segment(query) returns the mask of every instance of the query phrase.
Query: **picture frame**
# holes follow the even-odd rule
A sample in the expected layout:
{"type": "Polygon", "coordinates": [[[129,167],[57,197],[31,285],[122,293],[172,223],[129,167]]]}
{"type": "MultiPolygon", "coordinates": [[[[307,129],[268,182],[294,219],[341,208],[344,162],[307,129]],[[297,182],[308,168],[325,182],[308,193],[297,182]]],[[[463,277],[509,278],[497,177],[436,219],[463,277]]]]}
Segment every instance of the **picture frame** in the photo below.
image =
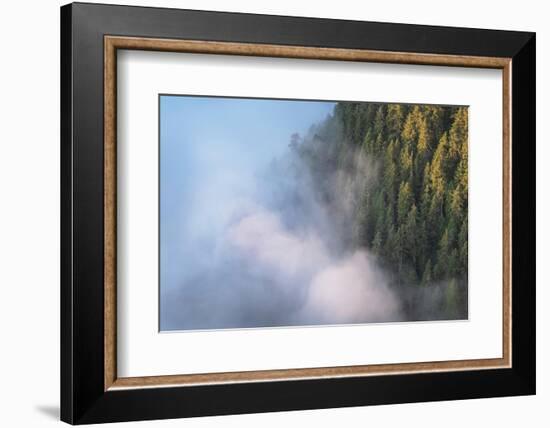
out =
{"type": "Polygon", "coordinates": [[[245,14],[74,3],[61,7],[61,420],[77,424],[384,404],[535,394],[535,33],[245,14]],[[502,219],[494,219],[502,224],[502,354],[501,358],[335,366],[128,377],[117,376],[117,52],[121,50],[356,62],[498,69],[502,71],[502,219]]]}

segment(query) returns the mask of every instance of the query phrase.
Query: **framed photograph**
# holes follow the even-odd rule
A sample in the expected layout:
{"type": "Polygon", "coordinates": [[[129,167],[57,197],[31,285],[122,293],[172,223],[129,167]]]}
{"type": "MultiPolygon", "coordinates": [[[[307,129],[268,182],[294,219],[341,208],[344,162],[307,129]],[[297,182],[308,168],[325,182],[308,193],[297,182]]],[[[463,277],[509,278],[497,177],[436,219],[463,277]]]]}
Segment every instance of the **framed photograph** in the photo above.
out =
{"type": "Polygon", "coordinates": [[[534,33],[75,3],[61,7],[61,248],[61,420],[75,424],[535,394],[535,37],[534,33]]]}

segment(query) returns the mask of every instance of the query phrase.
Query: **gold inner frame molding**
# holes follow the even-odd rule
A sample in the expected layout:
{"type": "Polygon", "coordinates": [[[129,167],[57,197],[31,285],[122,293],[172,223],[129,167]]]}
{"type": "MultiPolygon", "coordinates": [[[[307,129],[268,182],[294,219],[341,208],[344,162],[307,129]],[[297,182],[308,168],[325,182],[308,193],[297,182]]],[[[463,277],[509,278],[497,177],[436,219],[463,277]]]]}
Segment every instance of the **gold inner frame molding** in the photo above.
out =
{"type": "Polygon", "coordinates": [[[511,192],[512,176],[511,153],[511,58],[505,58],[376,51],[366,50],[242,43],[110,36],[104,36],[104,387],[105,391],[113,389],[197,385],[227,383],[272,381],[323,378],[356,377],[360,376],[504,368],[511,367],[511,273],[511,192]],[[116,160],[116,127],[117,49],[250,56],[388,63],[469,67],[501,69],[503,85],[503,237],[503,319],[502,324],[503,346],[501,358],[390,364],[364,365],[292,369],[137,377],[117,377],[116,261],[117,257],[116,228],[117,179],[116,160]]]}

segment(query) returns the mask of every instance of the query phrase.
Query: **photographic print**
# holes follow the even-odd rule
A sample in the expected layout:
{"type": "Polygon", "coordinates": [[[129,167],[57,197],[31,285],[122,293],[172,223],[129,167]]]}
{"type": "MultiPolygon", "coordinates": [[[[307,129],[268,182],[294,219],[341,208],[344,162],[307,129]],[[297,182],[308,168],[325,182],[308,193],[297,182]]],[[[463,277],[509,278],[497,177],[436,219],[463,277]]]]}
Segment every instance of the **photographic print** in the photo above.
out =
{"type": "Polygon", "coordinates": [[[159,193],[160,331],[173,331],[331,325],[468,319],[468,108],[464,106],[172,95],[160,94],[159,99],[159,193]]]}

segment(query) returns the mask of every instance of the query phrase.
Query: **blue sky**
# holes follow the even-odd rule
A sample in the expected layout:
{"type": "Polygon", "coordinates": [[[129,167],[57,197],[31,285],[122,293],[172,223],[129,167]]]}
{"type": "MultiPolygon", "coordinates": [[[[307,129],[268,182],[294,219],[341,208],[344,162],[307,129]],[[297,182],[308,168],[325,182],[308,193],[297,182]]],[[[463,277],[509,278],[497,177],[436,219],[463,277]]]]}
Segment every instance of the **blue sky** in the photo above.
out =
{"type": "Polygon", "coordinates": [[[196,256],[201,248],[202,257],[226,223],[231,213],[241,201],[254,192],[255,174],[263,172],[271,160],[284,154],[288,149],[291,133],[305,134],[311,125],[321,121],[332,112],[335,104],[330,102],[274,100],[161,95],[160,103],[160,209],[161,290],[178,286],[200,269],[201,259],[196,256]]]}

